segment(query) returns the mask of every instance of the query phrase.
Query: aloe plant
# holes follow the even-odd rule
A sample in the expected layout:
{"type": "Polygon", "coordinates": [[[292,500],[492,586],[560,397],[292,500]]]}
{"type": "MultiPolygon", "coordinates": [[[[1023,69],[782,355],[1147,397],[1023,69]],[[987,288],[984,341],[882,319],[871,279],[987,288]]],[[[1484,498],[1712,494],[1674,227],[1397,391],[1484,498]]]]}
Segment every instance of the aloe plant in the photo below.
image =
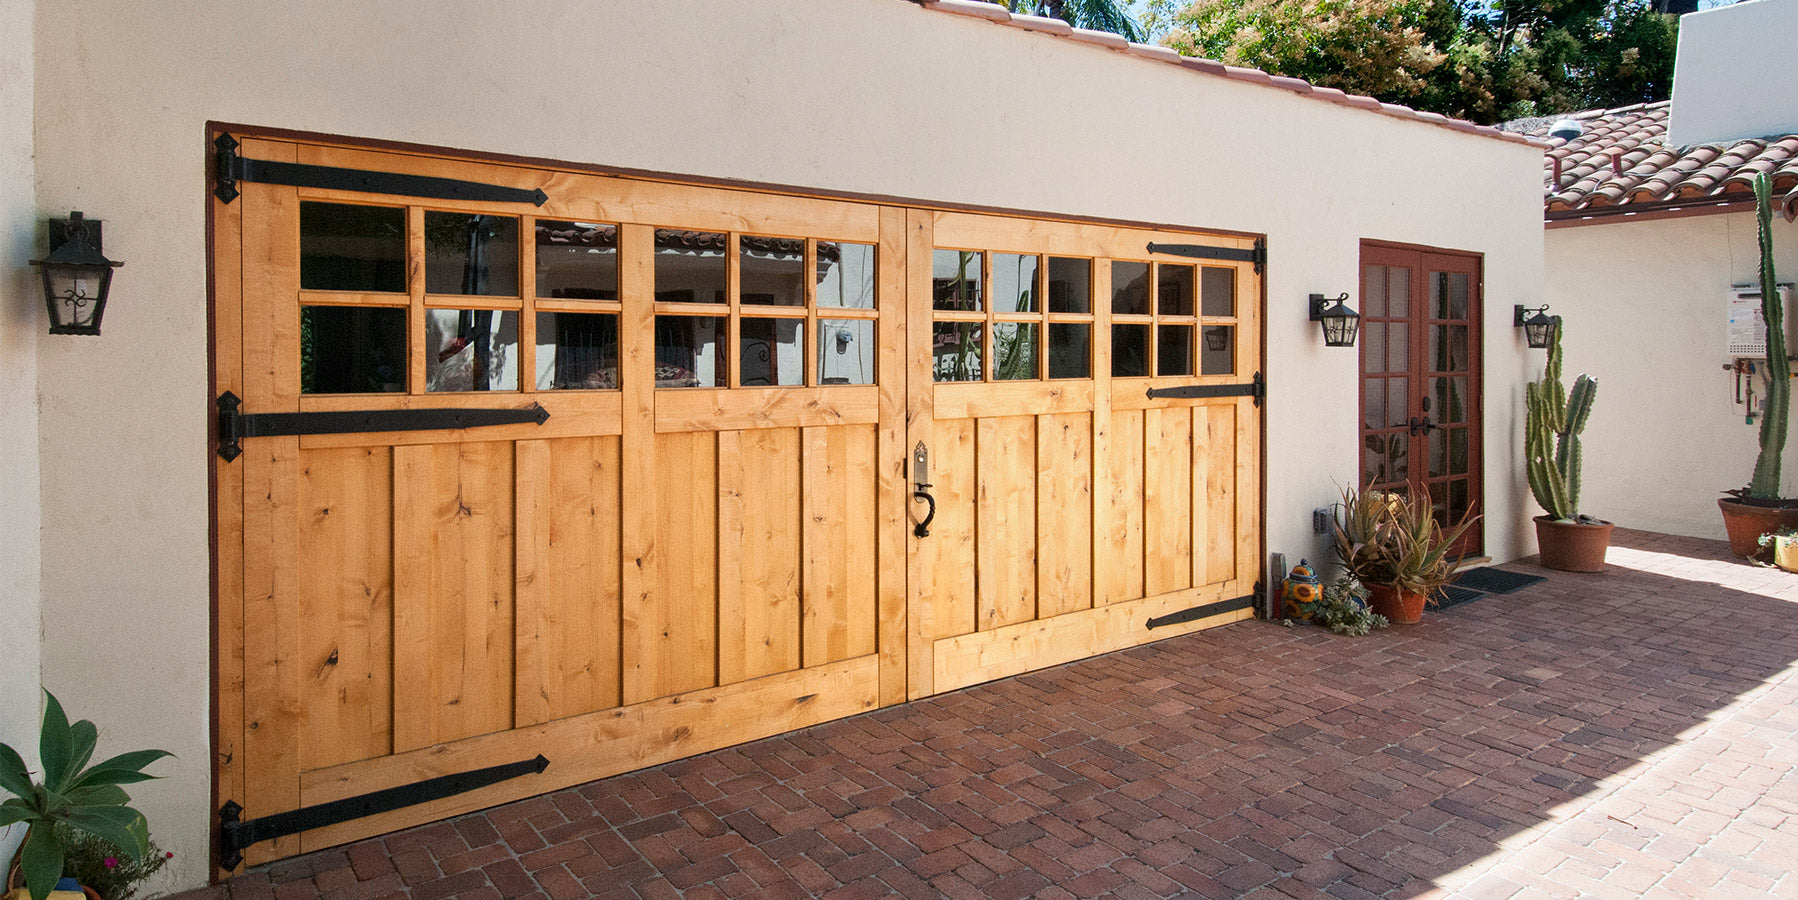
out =
{"type": "Polygon", "coordinates": [[[1772,254],[1770,180],[1764,172],[1755,176],[1753,186],[1756,202],[1760,264],[1759,269],[1762,312],[1767,334],[1767,363],[1769,379],[1759,432],[1759,452],[1751,481],[1745,490],[1734,492],[1745,498],[1776,499],[1780,496],[1781,460],[1786,442],[1789,416],[1790,372],[1785,343],[1784,312],[1777,285],[1772,254]]]}
{"type": "Polygon", "coordinates": [[[47,699],[40,732],[41,781],[35,782],[21,755],[10,746],[0,742],[0,787],[14,796],[0,803],[0,826],[27,824],[27,833],[14,862],[33,900],[44,900],[62,876],[66,849],[57,825],[103,838],[119,847],[136,859],[142,859],[149,850],[148,826],[143,814],[127,805],[131,800],[121,786],[159,777],[143,773],[143,767],[170,754],[162,749],[127,752],[88,767],[98,741],[97,727],[88,719],[70,723],[59,701],[46,690],[47,699]]]}
{"type": "Polygon", "coordinates": [[[1427,491],[1413,490],[1403,494],[1372,491],[1362,492],[1347,489],[1335,515],[1334,550],[1346,569],[1364,584],[1391,584],[1404,591],[1426,594],[1448,583],[1461,559],[1452,553],[1455,544],[1479,517],[1469,509],[1458,522],[1449,525],[1438,521],[1434,505],[1427,491]]]}

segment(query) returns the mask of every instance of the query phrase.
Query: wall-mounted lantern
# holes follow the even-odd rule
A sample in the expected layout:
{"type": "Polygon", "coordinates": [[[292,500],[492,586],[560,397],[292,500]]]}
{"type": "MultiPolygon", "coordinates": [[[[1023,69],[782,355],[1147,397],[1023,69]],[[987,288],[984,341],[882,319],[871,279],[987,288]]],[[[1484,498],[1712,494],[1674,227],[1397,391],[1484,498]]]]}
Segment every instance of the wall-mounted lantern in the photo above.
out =
{"type": "Polygon", "coordinates": [[[1547,349],[1552,342],[1554,332],[1558,325],[1558,317],[1546,316],[1547,305],[1537,308],[1528,308],[1519,304],[1514,306],[1514,326],[1524,329],[1528,348],[1536,349],[1547,349]]]}
{"type": "Polygon", "coordinates": [[[1228,349],[1229,343],[1229,332],[1226,326],[1213,326],[1203,330],[1203,334],[1207,350],[1214,352],[1220,352],[1228,349]]]}
{"type": "Polygon", "coordinates": [[[40,268],[50,321],[49,334],[98,335],[114,268],[123,265],[101,255],[101,221],[84,219],[81,212],[74,210],[67,219],[48,219],[50,252],[43,260],[29,260],[30,264],[40,268]]]}
{"type": "Polygon", "coordinates": [[[1338,297],[1330,299],[1321,294],[1309,294],[1310,321],[1319,322],[1327,347],[1354,347],[1357,338],[1360,314],[1346,305],[1349,294],[1345,292],[1338,297]]]}

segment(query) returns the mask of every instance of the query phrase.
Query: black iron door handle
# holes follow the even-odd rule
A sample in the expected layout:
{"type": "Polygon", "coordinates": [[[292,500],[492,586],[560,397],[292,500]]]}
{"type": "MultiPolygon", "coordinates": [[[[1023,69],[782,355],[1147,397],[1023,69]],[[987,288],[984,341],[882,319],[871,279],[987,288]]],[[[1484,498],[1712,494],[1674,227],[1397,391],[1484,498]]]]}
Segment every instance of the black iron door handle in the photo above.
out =
{"type": "Polygon", "coordinates": [[[930,536],[929,526],[933,520],[936,512],[936,502],[928,490],[933,486],[928,483],[916,483],[913,496],[914,500],[922,500],[928,504],[927,514],[923,520],[915,525],[914,535],[921,538],[930,536]]]}
{"type": "Polygon", "coordinates": [[[1414,417],[1408,420],[1409,433],[1413,435],[1427,434],[1431,430],[1438,428],[1439,426],[1431,420],[1427,414],[1422,417],[1414,417]]]}

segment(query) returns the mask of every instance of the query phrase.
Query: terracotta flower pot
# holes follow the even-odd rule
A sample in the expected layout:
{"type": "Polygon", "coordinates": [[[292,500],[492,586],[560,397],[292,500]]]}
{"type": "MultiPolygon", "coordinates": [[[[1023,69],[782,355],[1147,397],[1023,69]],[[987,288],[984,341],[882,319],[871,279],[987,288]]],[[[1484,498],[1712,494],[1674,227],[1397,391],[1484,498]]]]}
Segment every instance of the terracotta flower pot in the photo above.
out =
{"type": "Polygon", "coordinates": [[[1768,558],[1758,541],[1761,535],[1774,532],[1782,525],[1798,527],[1798,505],[1785,505],[1788,501],[1745,502],[1729,498],[1719,498],[1718,503],[1722,514],[1732,553],[1746,559],[1764,559],[1768,558]]]}
{"type": "Polygon", "coordinates": [[[1608,542],[1614,527],[1612,523],[1586,524],[1556,521],[1545,515],[1534,517],[1542,566],[1551,569],[1573,572],[1603,572],[1608,542]]]}
{"type": "Polygon", "coordinates": [[[1370,605],[1375,612],[1385,617],[1391,624],[1416,624],[1420,622],[1427,597],[1422,593],[1402,591],[1392,584],[1369,584],[1368,588],[1370,605]]]}

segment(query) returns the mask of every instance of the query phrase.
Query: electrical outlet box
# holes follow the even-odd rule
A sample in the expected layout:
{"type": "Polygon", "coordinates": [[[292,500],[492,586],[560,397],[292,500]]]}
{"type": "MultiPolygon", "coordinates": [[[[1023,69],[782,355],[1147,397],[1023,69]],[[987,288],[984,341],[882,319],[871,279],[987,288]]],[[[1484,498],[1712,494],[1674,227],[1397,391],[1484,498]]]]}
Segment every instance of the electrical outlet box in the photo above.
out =
{"type": "Polygon", "coordinates": [[[1332,511],[1328,508],[1319,508],[1313,510],[1313,529],[1315,534],[1322,535],[1331,534],[1333,521],[1332,511]]]}

